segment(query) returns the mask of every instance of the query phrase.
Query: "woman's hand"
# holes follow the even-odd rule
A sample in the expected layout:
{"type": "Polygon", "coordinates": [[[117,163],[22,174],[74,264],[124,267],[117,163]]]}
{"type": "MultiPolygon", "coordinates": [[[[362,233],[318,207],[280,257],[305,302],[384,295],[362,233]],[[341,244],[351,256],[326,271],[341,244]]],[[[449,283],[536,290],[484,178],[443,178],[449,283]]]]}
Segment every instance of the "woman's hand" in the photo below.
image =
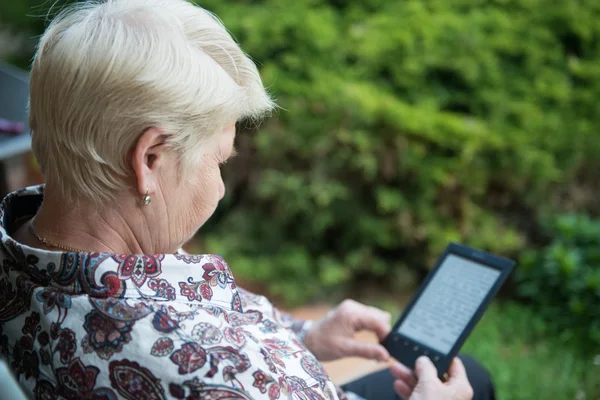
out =
{"type": "Polygon", "coordinates": [[[473,390],[468,380],[464,366],[462,362],[458,357],[454,359],[448,371],[449,378],[445,383],[439,380],[436,369],[432,362],[426,357],[420,357],[417,361],[415,371],[416,375],[409,369],[405,366],[399,363],[395,363],[391,368],[391,372],[395,377],[394,388],[398,395],[405,399],[412,400],[471,400],[473,396],[473,390]]]}
{"type": "Polygon", "coordinates": [[[337,308],[333,310],[324,318],[314,323],[307,333],[304,339],[305,344],[319,361],[328,361],[350,356],[355,356],[382,361],[389,359],[389,354],[383,346],[377,343],[365,343],[354,339],[354,334],[361,330],[373,331],[381,342],[389,333],[391,318],[390,314],[374,307],[367,306],[351,300],[345,300],[337,308]]]}

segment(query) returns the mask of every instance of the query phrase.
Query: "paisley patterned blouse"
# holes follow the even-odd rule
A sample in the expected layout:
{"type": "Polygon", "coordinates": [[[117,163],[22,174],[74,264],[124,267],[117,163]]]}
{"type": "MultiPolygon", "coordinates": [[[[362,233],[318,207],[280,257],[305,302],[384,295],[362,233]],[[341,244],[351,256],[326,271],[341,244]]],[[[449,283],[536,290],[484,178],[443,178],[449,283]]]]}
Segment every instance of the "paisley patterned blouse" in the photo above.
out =
{"type": "Polygon", "coordinates": [[[221,257],[214,255],[159,254],[151,255],[127,255],[46,251],[19,244],[9,236],[19,224],[34,215],[42,201],[43,185],[9,194],[0,205],[0,355],[7,360],[18,380],[29,396],[40,399],[256,399],[334,399],[347,397],[330,380],[321,365],[300,341],[306,324],[278,311],[265,297],[252,294],[237,287],[232,272],[221,257]]]}

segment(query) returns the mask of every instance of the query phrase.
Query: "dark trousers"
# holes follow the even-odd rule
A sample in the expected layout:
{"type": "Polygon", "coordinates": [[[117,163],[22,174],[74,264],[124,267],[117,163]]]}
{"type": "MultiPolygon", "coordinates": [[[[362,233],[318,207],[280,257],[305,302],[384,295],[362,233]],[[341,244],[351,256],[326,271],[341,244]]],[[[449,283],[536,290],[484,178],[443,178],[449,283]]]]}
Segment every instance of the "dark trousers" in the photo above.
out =
{"type": "MultiPolygon", "coordinates": [[[[363,377],[342,386],[345,391],[350,391],[368,400],[399,400],[400,398],[395,392],[393,386],[394,378],[388,369],[387,369],[363,377]]],[[[473,400],[495,400],[495,390],[490,376],[487,370],[480,364],[472,358],[461,354],[460,358],[464,364],[469,381],[474,391],[474,395],[473,400]]]]}

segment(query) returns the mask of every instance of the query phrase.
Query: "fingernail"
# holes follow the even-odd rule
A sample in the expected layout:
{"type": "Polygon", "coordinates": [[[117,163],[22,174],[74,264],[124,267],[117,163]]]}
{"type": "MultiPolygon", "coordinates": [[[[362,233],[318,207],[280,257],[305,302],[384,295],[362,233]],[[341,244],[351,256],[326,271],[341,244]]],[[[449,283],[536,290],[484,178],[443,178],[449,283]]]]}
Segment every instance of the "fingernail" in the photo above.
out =
{"type": "Polygon", "coordinates": [[[424,366],[430,363],[430,361],[428,357],[426,356],[420,356],[417,360],[417,365],[418,365],[424,366]]]}

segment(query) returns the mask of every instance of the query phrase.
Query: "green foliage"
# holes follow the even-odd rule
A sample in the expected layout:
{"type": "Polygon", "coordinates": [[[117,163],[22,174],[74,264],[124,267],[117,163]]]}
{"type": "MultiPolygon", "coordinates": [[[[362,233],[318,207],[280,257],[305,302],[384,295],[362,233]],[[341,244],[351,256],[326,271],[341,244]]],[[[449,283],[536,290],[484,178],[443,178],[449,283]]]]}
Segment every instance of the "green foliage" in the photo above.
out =
{"type": "MultiPolygon", "coordinates": [[[[466,354],[474,357],[490,372],[497,392],[498,400],[578,399],[592,400],[600,400],[600,350],[582,355],[576,343],[566,343],[556,336],[555,327],[532,307],[522,305],[513,301],[492,302],[461,350],[461,354],[466,354]]],[[[378,301],[368,301],[367,303],[382,308],[396,316],[399,311],[397,304],[390,304],[385,298],[378,301]]]]}
{"type": "Polygon", "coordinates": [[[557,218],[551,222],[547,228],[553,239],[548,245],[537,251],[531,251],[524,254],[518,273],[519,283],[518,292],[523,298],[527,299],[560,335],[562,340],[578,343],[586,353],[593,351],[600,352],[600,221],[581,215],[568,215],[557,218]]]}
{"type": "Polygon", "coordinates": [[[569,207],[594,207],[581,193],[593,179],[577,179],[578,191],[570,190],[581,170],[594,170],[600,145],[595,128],[600,121],[595,109],[600,88],[598,43],[600,7],[590,2],[509,1],[495,2],[294,1],[229,2],[206,0],[198,2],[217,13],[243,46],[260,64],[263,78],[284,109],[251,137],[251,145],[240,150],[253,155],[225,171],[239,184],[230,186],[231,199],[213,225],[206,228],[208,249],[224,253],[238,272],[247,278],[267,282],[270,289],[296,303],[342,285],[360,285],[373,280],[393,291],[400,270],[426,270],[449,241],[460,241],[498,253],[515,254],[526,246],[538,215],[569,207]]]}
{"type": "Polygon", "coordinates": [[[462,349],[464,353],[475,356],[490,372],[496,387],[499,400],[577,399],[600,400],[600,356],[590,352],[581,358],[577,353],[578,349],[554,338],[552,326],[533,309],[514,303],[492,304],[462,349]]]}
{"type": "Polygon", "coordinates": [[[37,41],[38,37],[43,31],[49,20],[66,4],[75,2],[77,0],[9,0],[5,1],[0,1],[0,54],[3,54],[6,47],[15,47],[16,42],[17,51],[13,54],[5,55],[7,61],[21,68],[28,69],[37,41]],[[6,43],[2,42],[3,39],[14,43],[6,43]]]}
{"type": "MultiPolygon", "coordinates": [[[[259,66],[263,79],[283,109],[259,130],[239,134],[240,157],[225,168],[229,196],[201,234],[201,250],[223,253],[238,276],[266,284],[267,289],[293,303],[329,294],[335,289],[372,283],[382,284],[385,290],[397,290],[408,270],[425,272],[449,241],[460,241],[501,254],[515,254],[527,245],[539,214],[576,207],[599,211],[589,188],[597,180],[599,143],[596,131],[600,118],[596,110],[600,79],[600,3],[589,1],[554,2],[549,0],[456,1],[314,0],[194,0],[217,14],[259,66]]],[[[39,34],[44,19],[22,19],[25,5],[41,4],[44,0],[20,0],[0,3],[0,20],[12,19],[11,28],[39,34]]],[[[29,14],[45,14],[34,9],[29,14]]]]}

